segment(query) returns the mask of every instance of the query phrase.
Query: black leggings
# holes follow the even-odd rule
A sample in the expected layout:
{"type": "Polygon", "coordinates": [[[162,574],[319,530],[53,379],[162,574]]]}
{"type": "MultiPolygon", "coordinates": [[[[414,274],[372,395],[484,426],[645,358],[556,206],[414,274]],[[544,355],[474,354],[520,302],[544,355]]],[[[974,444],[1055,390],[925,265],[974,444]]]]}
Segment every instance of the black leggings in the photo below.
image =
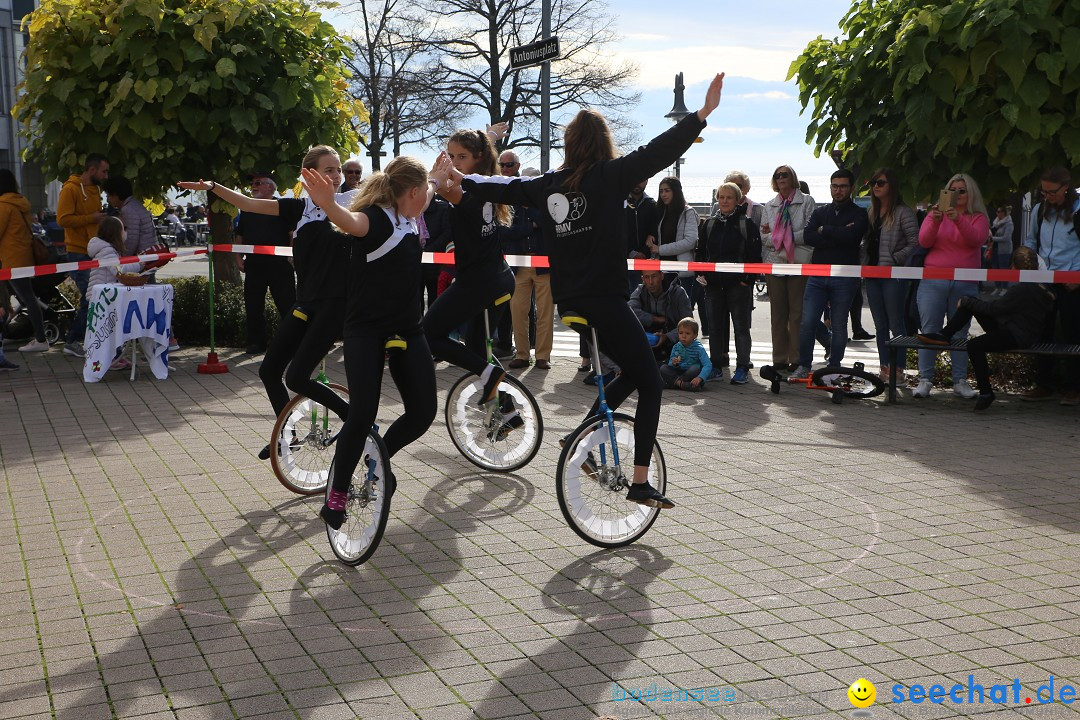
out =
{"type": "MultiPolygon", "coordinates": [[[[558,303],[560,314],[580,314],[597,330],[598,339],[606,355],[621,367],[621,374],[605,388],[605,396],[609,407],[614,410],[637,388],[638,404],[634,423],[635,445],[634,466],[649,466],[658,426],[662,393],[664,385],[659,369],[639,321],[624,299],[617,297],[591,297],[573,299],[558,303]]],[[[591,417],[599,412],[599,398],[586,416],[591,417]]]]}
{"type": "Polygon", "coordinates": [[[42,310],[38,303],[38,299],[34,291],[31,278],[12,278],[9,282],[14,293],[30,318],[36,340],[41,343],[46,340],[42,310]]]}
{"type": "Polygon", "coordinates": [[[259,370],[259,374],[277,417],[290,399],[289,389],[329,408],[343,420],[348,416],[349,403],[328,387],[312,379],[312,375],[341,333],[344,323],[345,301],[341,299],[296,306],[283,317],[271,341],[259,370]]]}
{"type": "Polygon", "coordinates": [[[436,356],[479,376],[488,366],[483,311],[488,310],[490,328],[493,332],[510,303],[494,304],[497,299],[514,291],[515,280],[511,271],[507,268],[494,277],[460,276],[431,305],[423,320],[424,332],[431,349],[436,356]],[[450,331],[468,321],[464,345],[449,338],[450,331]]]}
{"type": "MultiPolygon", "coordinates": [[[[351,330],[344,343],[345,366],[350,392],[350,413],[339,434],[334,459],[333,489],[343,492],[348,489],[352,475],[363,453],[367,436],[376,419],[381,394],[383,370],[386,357],[385,345],[387,334],[371,330],[351,330]]],[[[437,408],[435,373],[430,350],[423,332],[403,336],[408,346],[403,350],[390,351],[389,370],[403,401],[404,411],[382,435],[390,457],[425,433],[435,419],[437,408]]]]}

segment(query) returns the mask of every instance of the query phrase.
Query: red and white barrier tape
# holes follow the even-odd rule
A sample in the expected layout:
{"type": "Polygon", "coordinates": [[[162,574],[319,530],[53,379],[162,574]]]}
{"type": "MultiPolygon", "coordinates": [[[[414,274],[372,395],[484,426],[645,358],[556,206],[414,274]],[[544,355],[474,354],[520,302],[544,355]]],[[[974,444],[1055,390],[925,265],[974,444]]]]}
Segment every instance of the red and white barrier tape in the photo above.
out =
{"type": "Polygon", "coordinates": [[[167,253],[148,254],[136,256],[128,256],[113,260],[103,261],[91,260],[4,269],[0,269],[0,281],[49,275],[69,272],[77,270],[88,270],[100,267],[109,267],[138,262],[151,262],[156,260],[198,255],[207,253],[207,248],[186,248],[167,253]]]}
{"type": "MultiPolygon", "coordinates": [[[[646,270],[741,273],[789,276],[870,278],[919,280],[926,279],[980,282],[1009,282],[1080,283],[1080,271],[1046,271],[988,270],[972,268],[939,268],[880,266],[754,263],[709,263],[662,260],[629,259],[626,266],[631,270],[646,270]]],[[[31,277],[115,265],[205,254],[207,248],[187,248],[168,253],[127,257],[107,262],[85,261],[0,270],[0,281],[15,278],[31,277]]],[[[209,248],[217,252],[283,256],[293,256],[292,247],[219,244],[209,248]]],[[[547,256],[505,255],[508,264],[515,267],[549,268],[547,256]]],[[[454,265],[454,253],[424,252],[423,262],[429,264],[454,265]]]]}

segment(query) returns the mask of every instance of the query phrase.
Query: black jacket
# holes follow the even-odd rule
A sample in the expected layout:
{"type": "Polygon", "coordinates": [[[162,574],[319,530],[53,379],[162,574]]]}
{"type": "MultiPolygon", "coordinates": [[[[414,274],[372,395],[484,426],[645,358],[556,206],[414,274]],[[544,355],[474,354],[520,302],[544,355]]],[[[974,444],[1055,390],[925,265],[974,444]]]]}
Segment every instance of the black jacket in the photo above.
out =
{"type": "Polygon", "coordinates": [[[849,201],[839,206],[833,203],[818,207],[811,216],[803,235],[805,244],[814,247],[811,263],[819,264],[861,265],[860,247],[869,227],[868,215],[866,210],[849,201]]]}
{"type": "MultiPolygon", "coordinates": [[[[704,220],[699,226],[699,238],[695,258],[698,262],[762,263],[762,245],[759,228],[753,220],[746,218],[745,206],[740,205],[734,212],[733,216],[725,221],[718,213],[704,220]],[[745,239],[740,229],[740,223],[745,220],[745,239]]],[[[752,285],[758,276],[754,273],[711,273],[703,273],[708,288],[726,288],[741,283],[752,285]]]]}
{"type": "Polygon", "coordinates": [[[613,297],[628,298],[624,201],[631,188],[672,164],[688,149],[706,124],[692,112],[676,125],[652,140],[649,144],[621,157],[599,163],[585,173],[578,191],[572,192],[565,186],[570,170],[558,170],[533,178],[517,178],[470,176],[464,180],[463,189],[486,201],[541,208],[542,226],[550,250],[552,294],[556,303],[578,297],[613,297]]]}
{"type": "Polygon", "coordinates": [[[1018,283],[1009,287],[1001,297],[964,296],[960,303],[971,310],[976,316],[983,315],[995,318],[999,327],[1009,331],[1017,341],[1019,348],[1027,348],[1039,340],[1045,325],[1046,318],[1053,309],[1055,297],[1052,287],[1041,283],[1018,283]]]}
{"type": "Polygon", "coordinates": [[[646,244],[646,238],[651,234],[655,234],[659,221],[658,208],[655,200],[644,193],[642,198],[635,204],[629,196],[624,201],[626,224],[627,252],[627,258],[631,258],[631,253],[640,253],[642,257],[648,258],[651,252],[646,244]]]}

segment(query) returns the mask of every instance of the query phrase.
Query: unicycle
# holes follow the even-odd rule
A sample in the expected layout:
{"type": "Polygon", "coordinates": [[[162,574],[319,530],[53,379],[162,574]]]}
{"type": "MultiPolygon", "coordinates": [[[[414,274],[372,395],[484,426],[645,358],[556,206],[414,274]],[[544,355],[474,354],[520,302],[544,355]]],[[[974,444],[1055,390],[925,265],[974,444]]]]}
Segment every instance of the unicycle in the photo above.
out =
{"type": "MultiPolygon", "coordinates": [[[[499,385],[497,398],[484,405],[478,403],[483,391],[483,382],[478,376],[468,373],[457,380],[448,393],[445,409],[445,419],[452,442],[462,455],[475,465],[489,471],[508,472],[520,469],[530,462],[539,450],[543,435],[543,422],[539,407],[531,392],[517,379],[507,374],[499,385]]],[[[488,312],[484,310],[487,362],[502,367],[493,354],[488,312]]],[[[495,306],[507,302],[512,297],[508,293],[495,301],[495,306]]]]}
{"type": "Polygon", "coordinates": [[[779,394],[781,382],[804,385],[806,389],[827,391],[831,394],[833,403],[841,404],[845,398],[869,398],[881,394],[885,388],[885,383],[876,375],[865,371],[863,363],[856,362],[852,367],[832,366],[818,369],[807,378],[794,378],[782,376],[774,367],[767,365],[762,367],[759,374],[763,379],[770,382],[770,390],[775,394],[779,394]]]}
{"type": "MultiPolygon", "coordinates": [[[[329,469],[334,453],[333,443],[343,421],[328,408],[302,395],[296,395],[288,402],[276,420],[272,433],[271,446],[271,467],[280,483],[293,492],[303,495],[313,495],[325,491],[330,473],[329,469]]],[[[347,401],[349,394],[347,388],[339,384],[331,383],[325,374],[325,359],[317,379],[347,401]]]]}
{"type": "MultiPolygon", "coordinates": [[[[642,505],[626,499],[631,480],[627,478],[622,463],[628,460],[632,463],[627,468],[631,473],[635,447],[633,418],[623,413],[613,413],[606,403],[596,332],[583,317],[567,313],[561,317],[565,324],[580,332],[587,330],[592,334],[591,355],[600,403],[600,413],[589,418],[564,438],[556,473],[557,498],[563,515],[570,527],[584,540],[599,547],[612,548],[628,545],[642,537],[659,518],[660,508],[642,505]]],[[[648,469],[648,482],[662,494],[666,493],[666,466],[659,444],[654,441],[648,469]]]]}
{"type": "MultiPolygon", "coordinates": [[[[376,550],[383,536],[389,515],[390,501],[396,488],[396,481],[391,473],[387,448],[375,425],[368,433],[360,460],[353,472],[347,494],[344,522],[338,530],[326,525],[327,536],[334,555],[343,563],[354,566],[364,563],[376,550]]],[[[406,340],[398,336],[392,336],[384,343],[387,353],[407,348],[406,340]]],[[[326,501],[333,486],[328,482],[325,487],[326,501]]],[[[333,477],[333,462],[328,471],[329,477],[333,477]]]]}

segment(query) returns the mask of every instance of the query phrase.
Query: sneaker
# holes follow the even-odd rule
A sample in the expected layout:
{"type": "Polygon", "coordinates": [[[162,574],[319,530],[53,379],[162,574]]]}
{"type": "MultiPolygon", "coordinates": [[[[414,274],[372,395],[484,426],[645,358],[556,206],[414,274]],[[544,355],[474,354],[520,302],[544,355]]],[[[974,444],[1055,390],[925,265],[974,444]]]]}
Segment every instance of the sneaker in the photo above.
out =
{"type": "Polygon", "coordinates": [[[37,341],[35,340],[19,348],[19,352],[24,353],[46,352],[50,347],[48,341],[37,341]]]}
{"type": "Polygon", "coordinates": [[[876,336],[873,334],[868,333],[865,329],[860,328],[854,332],[851,338],[852,340],[861,341],[865,341],[870,340],[875,338],[876,336]]]}
{"type": "Polygon", "coordinates": [[[345,519],[345,510],[331,510],[325,502],[318,514],[328,526],[335,530],[339,530],[343,524],[345,519]]]}
{"type": "Polygon", "coordinates": [[[492,369],[488,378],[484,385],[478,403],[482,406],[493,400],[497,397],[497,390],[499,385],[507,375],[504,369],[492,365],[492,369]]]}
{"type": "Polygon", "coordinates": [[[632,483],[625,499],[650,507],[658,507],[664,509],[671,509],[676,505],[647,482],[639,484],[632,483]]]}
{"type": "Polygon", "coordinates": [[[258,459],[264,461],[270,459],[270,446],[268,443],[258,454],[258,459]]]}
{"type": "Polygon", "coordinates": [[[992,391],[988,393],[981,393],[979,394],[974,406],[974,411],[982,411],[987,409],[995,401],[996,395],[992,391]]]}
{"type": "Polygon", "coordinates": [[[723,369],[719,367],[714,366],[710,372],[710,374],[704,379],[709,380],[722,380],[724,375],[723,369]]]}
{"type": "Polygon", "coordinates": [[[5,358],[0,358],[0,371],[18,370],[20,366],[17,364],[13,363],[5,358]]]}
{"type": "Polygon", "coordinates": [[[810,375],[810,368],[800,365],[790,374],[789,379],[807,379],[810,375]]]}
{"type": "Polygon", "coordinates": [[[945,346],[951,344],[951,337],[939,332],[931,332],[929,333],[919,333],[918,338],[920,341],[927,344],[945,346]]]}
{"type": "Polygon", "coordinates": [[[746,384],[748,381],[748,370],[743,368],[737,368],[734,373],[729,384],[736,385],[746,384]]]}
{"type": "Polygon", "coordinates": [[[64,345],[63,352],[66,355],[82,358],[85,358],[85,351],[82,343],[77,341],[73,342],[69,342],[64,345]]]}
{"type": "Polygon", "coordinates": [[[131,363],[126,357],[120,357],[110,365],[109,370],[114,371],[123,371],[131,369],[131,363]]]}
{"type": "Polygon", "coordinates": [[[180,349],[180,345],[175,337],[170,337],[169,347],[169,351],[172,352],[178,351],[180,349]]]}
{"type": "Polygon", "coordinates": [[[1063,406],[1076,406],[1080,405],[1080,392],[1074,391],[1064,392],[1064,395],[1059,404],[1063,406]]]}
{"type": "Polygon", "coordinates": [[[524,421],[516,409],[510,415],[504,416],[504,420],[499,428],[490,430],[487,434],[490,441],[497,442],[504,440],[511,432],[524,426],[524,421]]]}
{"type": "Polygon", "coordinates": [[[928,397],[931,391],[932,385],[931,381],[921,380],[918,384],[917,388],[913,391],[913,397],[920,398],[924,398],[928,397]]]}
{"type": "Polygon", "coordinates": [[[1027,401],[1036,401],[1045,400],[1053,397],[1054,393],[1050,388],[1036,387],[1020,395],[1022,400],[1027,401]]]}
{"type": "Polygon", "coordinates": [[[965,399],[972,399],[978,396],[977,391],[972,388],[967,380],[962,380],[954,384],[953,389],[954,394],[965,399]]]}

